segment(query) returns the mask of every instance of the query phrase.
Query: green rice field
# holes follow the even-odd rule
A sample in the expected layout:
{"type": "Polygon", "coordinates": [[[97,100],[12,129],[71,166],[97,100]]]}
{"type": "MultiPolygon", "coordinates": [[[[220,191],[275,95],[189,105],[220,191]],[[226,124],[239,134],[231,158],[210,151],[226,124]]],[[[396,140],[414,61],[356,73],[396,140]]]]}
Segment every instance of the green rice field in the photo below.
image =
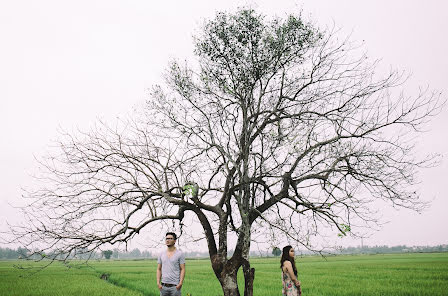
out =
{"type": "MultiPolygon", "coordinates": [[[[332,295],[338,296],[349,295],[448,295],[448,253],[428,253],[414,254],[344,256],[336,256],[324,258],[316,256],[305,257],[296,259],[302,284],[303,296],[332,295]]],[[[88,266],[76,266],[68,268],[58,262],[39,272],[34,274],[13,267],[18,261],[0,261],[0,296],[15,295],[19,296],[34,295],[50,296],[57,295],[120,295],[125,296],[138,295],[154,296],[159,295],[156,283],[156,260],[119,261],[91,261],[88,266]],[[99,279],[102,274],[109,274],[108,280],[99,279]]],[[[219,284],[215,277],[208,260],[203,259],[199,260],[189,259],[186,263],[187,272],[182,295],[189,293],[193,296],[213,296],[222,295],[219,284]]],[[[279,258],[253,258],[251,262],[256,269],[254,287],[254,296],[268,296],[281,295],[281,278],[279,266],[279,258]]],[[[242,276],[238,282],[243,283],[242,276]]],[[[42,263],[31,263],[36,266],[42,263]]]]}

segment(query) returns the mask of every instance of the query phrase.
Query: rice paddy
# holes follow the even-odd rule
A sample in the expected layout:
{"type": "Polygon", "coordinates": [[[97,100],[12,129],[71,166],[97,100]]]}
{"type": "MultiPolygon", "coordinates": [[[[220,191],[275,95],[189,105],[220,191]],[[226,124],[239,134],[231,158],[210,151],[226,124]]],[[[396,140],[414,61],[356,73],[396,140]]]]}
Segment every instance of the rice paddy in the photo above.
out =
{"type": "MultiPolygon", "coordinates": [[[[448,253],[419,253],[413,254],[373,255],[321,257],[313,256],[296,259],[304,296],[331,295],[331,296],[362,295],[376,296],[383,295],[448,295],[448,253]]],[[[43,295],[47,296],[62,295],[122,295],[159,296],[156,284],[156,260],[115,260],[90,261],[89,266],[75,266],[70,269],[58,262],[35,274],[13,267],[18,261],[0,261],[0,296],[18,295],[43,295]],[[107,281],[100,278],[102,274],[107,274],[107,281]]],[[[187,273],[181,295],[204,296],[213,296],[222,295],[222,291],[207,259],[189,259],[186,263],[187,273]]],[[[268,296],[281,295],[281,279],[279,265],[279,258],[253,258],[250,263],[255,267],[254,296],[268,296]]],[[[243,285],[243,279],[240,273],[239,283],[243,285]]],[[[31,263],[36,267],[40,263],[31,263]]]]}

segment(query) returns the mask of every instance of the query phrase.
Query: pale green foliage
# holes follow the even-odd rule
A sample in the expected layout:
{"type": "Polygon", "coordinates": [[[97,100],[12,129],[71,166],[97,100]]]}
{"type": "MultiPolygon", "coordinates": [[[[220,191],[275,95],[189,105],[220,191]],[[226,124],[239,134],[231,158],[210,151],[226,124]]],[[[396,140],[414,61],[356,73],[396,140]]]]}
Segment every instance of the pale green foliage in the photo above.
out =
{"type": "Polygon", "coordinates": [[[351,231],[351,227],[348,225],[343,223],[339,225],[339,228],[341,232],[337,235],[340,237],[343,237],[347,235],[347,233],[351,231]]]}
{"type": "Polygon", "coordinates": [[[252,10],[242,10],[235,14],[218,13],[215,19],[211,20],[204,27],[203,34],[196,41],[196,54],[203,60],[201,77],[205,82],[216,84],[222,89],[236,94],[253,88],[262,76],[269,76],[277,72],[280,68],[289,63],[300,63],[304,52],[321,36],[312,26],[306,23],[298,16],[290,15],[287,20],[274,19],[270,22],[265,21],[265,17],[252,10]]]}
{"type": "Polygon", "coordinates": [[[194,183],[190,183],[190,182],[186,184],[185,184],[182,189],[185,196],[192,197],[197,197],[199,188],[198,189],[198,185],[194,183]]]}

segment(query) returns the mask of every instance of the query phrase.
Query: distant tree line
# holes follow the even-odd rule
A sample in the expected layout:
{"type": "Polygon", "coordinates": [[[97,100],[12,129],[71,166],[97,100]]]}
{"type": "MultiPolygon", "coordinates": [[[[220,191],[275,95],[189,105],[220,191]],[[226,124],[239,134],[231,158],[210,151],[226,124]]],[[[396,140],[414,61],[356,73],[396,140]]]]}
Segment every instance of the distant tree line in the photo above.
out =
{"type": "MultiPolygon", "coordinates": [[[[337,251],[331,254],[341,254],[345,255],[352,254],[375,254],[398,253],[403,253],[432,252],[448,252],[448,247],[447,243],[442,245],[430,246],[408,246],[404,245],[390,246],[382,245],[384,246],[362,246],[341,248],[337,251]]],[[[274,247],[269,251],[263,252],[259,252],[259,256],[281,256],[281,251],[278,247],[274,247]]],[[[307,250],[304,251],[298,250],[297,254],[302,254],[306,255],[313,254],[307,250]]],[[[250,254],[254,257],[255,252],[250,254]]]]}
{"type": "Polygon", "coordinates": [[[394,253],[427,252],[448,252],[448,245],[444,245],[430,246],[408,246],[404,245],[392,246],[362,246],[342,248],[340,251],[340,254],[373,254],[390,253],[394,253]]]}
{"type": "MultiPolygon", "coordinates": [[[[157,258],[158,253],[153,253],[149,251],[145,250],[141,251],[140,249],[136,248],[129,250],[121,250],[117,248],[112,249],[106,249],[99,251],[93,252],[89,252],[86,250],[78,250],[78,253],[75,258],[84,260],[89,259],[146,259],[157,258]]],[[[20,247],[16,249],[10,248],[4,248],[0,247],[0,259],[18,259],[25,258],[37,260],[41,259],[45,257],[52,257],[52,253],[44,254],[36,254],[30,257],[27,256],[33,251],[20,247]]],[[[195,258],[206,257],[209,255],[205,252],[191,251],[193,252],[184,252],[185,256],[189,258],[195,258]]]]}
{"type": "Polygon", "coordinates": [[[26,249],[22,248],[13,249],[9,248],[1,248],[0,246],[0,259],[17,259],[25,256],[28,252],[26,249]]]}
{"type": "MultiPolygon", "coordinates": [[[[429,246],[408,246],[404,245],[392,246],[362,246],[342,248],[336,253],[339,254],[372,254],[395,253],[435,252],[448,252],[448,244],[443,245],[429,246]]],[[[110,250],[108,249],[97,252],[80,254],[76,258],[85,260],[88,259],[152,259],[157,258],[158,253],[152,253],[146,250],[142,251],[137,248],[135,248],[129,251],[116,249],[110,250]]],[[[15,249],[9,248],[4,248],[0,247],[0,259],[17,259],[26,258],[30,251],[24,248],[20,248],[15,249]]],[[[253,257],[260,257],[281,256],[281,250],[277,247],[275,247],[267,251],[251,251],[250,255],[253,257]]],[[[187,258],[205,258],[209,255],[205,252],[194,251],[190,252],[184,252],[187,258]]],[[[52,254],[43,254],[39,256],[36,255],[30,259],[41,259],[52,254]]],[[[301,252],[299,249],[298,254],[312,254],[309,252],[301,252]]]]}

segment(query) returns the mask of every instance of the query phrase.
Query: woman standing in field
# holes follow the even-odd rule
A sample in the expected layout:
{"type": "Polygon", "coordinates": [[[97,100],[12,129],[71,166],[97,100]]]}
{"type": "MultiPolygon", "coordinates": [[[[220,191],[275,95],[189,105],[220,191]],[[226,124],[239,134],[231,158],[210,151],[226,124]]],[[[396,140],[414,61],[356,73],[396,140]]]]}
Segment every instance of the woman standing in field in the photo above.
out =
{"type": "Polygon", "coordinates": [[[303,293],[301,293],[300,281],[297,280],[297,269],[295,264],[294,253],[294,249],[289,245],[283,248],[282,255],[280,263],[281,263],[282,275],[282,296],[299,296],[303,293]]]}

